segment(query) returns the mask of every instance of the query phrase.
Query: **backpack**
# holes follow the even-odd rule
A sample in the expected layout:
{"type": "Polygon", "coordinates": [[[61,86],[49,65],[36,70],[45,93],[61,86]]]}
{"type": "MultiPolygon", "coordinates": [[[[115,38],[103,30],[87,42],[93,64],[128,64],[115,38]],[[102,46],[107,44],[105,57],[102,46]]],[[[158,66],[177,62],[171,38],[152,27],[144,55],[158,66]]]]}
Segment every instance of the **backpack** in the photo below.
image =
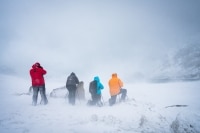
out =
{"type": "Polygon", "coordinates": [[[71,85],[76,85],[76,83],[73,76],[70,75],[67,79],[67,81],[66,86],[71,85]]]}
{"type": "Polygon", "coordinates": [[[94,80],[90,82],[89,88],[89,92],[92,94],[96,94],[97,92],[97,82],[98,81],[94,80]]]}

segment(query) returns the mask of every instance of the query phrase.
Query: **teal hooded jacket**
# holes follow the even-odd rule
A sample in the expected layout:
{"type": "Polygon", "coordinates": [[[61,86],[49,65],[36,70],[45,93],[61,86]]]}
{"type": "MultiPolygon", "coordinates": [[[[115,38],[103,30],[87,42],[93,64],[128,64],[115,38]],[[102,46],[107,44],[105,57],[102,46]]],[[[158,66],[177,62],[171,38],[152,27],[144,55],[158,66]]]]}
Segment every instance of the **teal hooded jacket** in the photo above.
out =
{"type": "Polygon", "coordinates": [[[104,87],[100,81],[99,77],[97,76],[93,78],[95,79],[93,80],[97,81],[97,94],[101,95],[99,94],[101,94],[101,90],[105,88],[104,87]]]}

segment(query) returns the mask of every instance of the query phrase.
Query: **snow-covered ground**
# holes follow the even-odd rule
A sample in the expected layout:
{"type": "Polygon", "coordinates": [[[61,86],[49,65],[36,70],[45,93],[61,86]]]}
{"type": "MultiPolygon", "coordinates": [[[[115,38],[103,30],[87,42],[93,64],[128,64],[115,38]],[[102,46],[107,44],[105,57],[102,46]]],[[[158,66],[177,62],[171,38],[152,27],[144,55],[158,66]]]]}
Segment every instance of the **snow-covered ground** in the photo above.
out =
{"type": "MultiPolygon", "coordinates": [[[[107,103],[109,97],[108,88],[105,84],[105,88],[103,91],[103,100],[106,106],[100,107],[88,107],[86,104],[89,97],[87,86],[85,89],[86,93],[86,101],[76,100],[76,106],[71,106],[64,97],[68,90],[63,90],[59,97],[55,98],[49,96],[50,92],[56,87],[52,86],[47,88],[47,93],[49,104],[45,106],[39,104],[36,107],[31,105],[32,99],[32,95],[22,94],[28,92],[30,81],[21,79],[16,77],[6,76],[0,75],[0,91],[1,89],[0,98],[0,133],[172,133],[200,133],[200,105],[199,101],[200,97],[200,81],[190,82],[178,82],[154,84],[148,83],[142,83],[124,84],[128,92],[128,98],[126,102],[117,104],[111,107],[107,103]],[[188,105],[185,107],[166,107],[172,105],[188,105]]],[[[40,102],[40,94],[38,100],[40,102]]]]}

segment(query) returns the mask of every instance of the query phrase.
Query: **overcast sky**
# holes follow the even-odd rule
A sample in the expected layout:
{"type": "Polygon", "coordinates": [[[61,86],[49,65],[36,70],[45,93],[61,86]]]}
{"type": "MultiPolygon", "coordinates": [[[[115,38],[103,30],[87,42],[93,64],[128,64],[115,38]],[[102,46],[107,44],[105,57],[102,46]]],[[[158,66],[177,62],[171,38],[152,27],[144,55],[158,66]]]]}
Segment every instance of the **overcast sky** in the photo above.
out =
{"type": "Polygon", "coordinates": [[[98,75],[103,78],[109,78],[113,72],[117,72],[120,76],[124,77],[129,74],[140,72],[146,73],[152,71],[158,62],[172,51],[190,43],[199,43],[200,33],[200,0],[111,0],[88,1],[82,0],[78,1],[74,0],[69,1],[65,0],[0,0],[0,53],[0,68],[6,67],[13,71],[18,75],[25,78],[29,77],[29,70],[36,61],[40,62],[48,72],[48,77],[53,77],[57,78],[66,76],[73,71],[83,80],[93,78],[93,76],[98,75]]]}

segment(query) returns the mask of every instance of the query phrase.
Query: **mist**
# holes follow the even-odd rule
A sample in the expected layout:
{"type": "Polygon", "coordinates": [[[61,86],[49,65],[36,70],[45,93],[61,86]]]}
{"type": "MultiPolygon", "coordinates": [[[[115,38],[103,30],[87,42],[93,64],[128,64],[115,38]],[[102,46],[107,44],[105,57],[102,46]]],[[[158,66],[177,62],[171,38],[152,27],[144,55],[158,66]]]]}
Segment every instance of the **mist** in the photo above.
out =
{"type": "Polygon", "coordinates": [[[27,1],[23,0],[17,1],[0,1],[0,7],[1,28],[3,32],[0,35],[1,40],[0,65],[1,74],[10,74],[17,75],[23,78],[29,78],[29,70],[34,62],[39,62],[47,71],[46,79],[51,79],[51,78],[63,81],[71,72],[75,72],[81,80],[91,80],[94,76],[99,75],[106,83],[113,72],[118,73],[121,78],[128,82],[132,82],[132,78],[142,78],[153,74],[166,58],[170,54],[185,46],[194,43],[199,43],[200,31],[199,25],[200,21],[199,10],[200,2],[196,0],[188,1],[169,1],[163,2],[155,0],[150,2],[145,0],[143,1],[87,1],[27,1]]]}
{"type": "Polygon", "coordinates": [[[200,0],[129,0],[101,0],[97,1],[93,0],[23,0],[0,0],[0,87],[1,91],[0,96],[0,132],[20,133],[43,132],[138,132],[200,132],[199,115],[200,106],[199,101],[200,67],[200,0]],[[32,104],[32,93],[28,91],[31,84],[29,71],[35,62],[39,62],[48,73],[44,76],[46,92],[49,101],[48,105],[44,106],[39,104],[40,96],[38,96],[38,105],[33,107],[32,104]],[[70,106],[66,97],[69,92],[65,88],[66,79],[71,72],[75,73],[80,81],[84,81],[85,101],[80,101],[79,96],[76,102],[76,106],[70,106]],[[127,89],[127,100],[110,107],[109,104],[110,93],[109,92],[108,81],[111,77],[112,73],[117,73],[124,84],[123,88],[127,89]],[[91,98],[88,88],[90,82],[94,76],[99,76],[101,82],[104,86],[102,94],[103,107],[88,107],[87,103],[91,98]],[[55,90],[55,98],[51,95],[55,90]],[[192,82],[181,82],[183,81],[194,81],[192,82]],[[177,107],[182,105],[186,107],[177,107]]]}

